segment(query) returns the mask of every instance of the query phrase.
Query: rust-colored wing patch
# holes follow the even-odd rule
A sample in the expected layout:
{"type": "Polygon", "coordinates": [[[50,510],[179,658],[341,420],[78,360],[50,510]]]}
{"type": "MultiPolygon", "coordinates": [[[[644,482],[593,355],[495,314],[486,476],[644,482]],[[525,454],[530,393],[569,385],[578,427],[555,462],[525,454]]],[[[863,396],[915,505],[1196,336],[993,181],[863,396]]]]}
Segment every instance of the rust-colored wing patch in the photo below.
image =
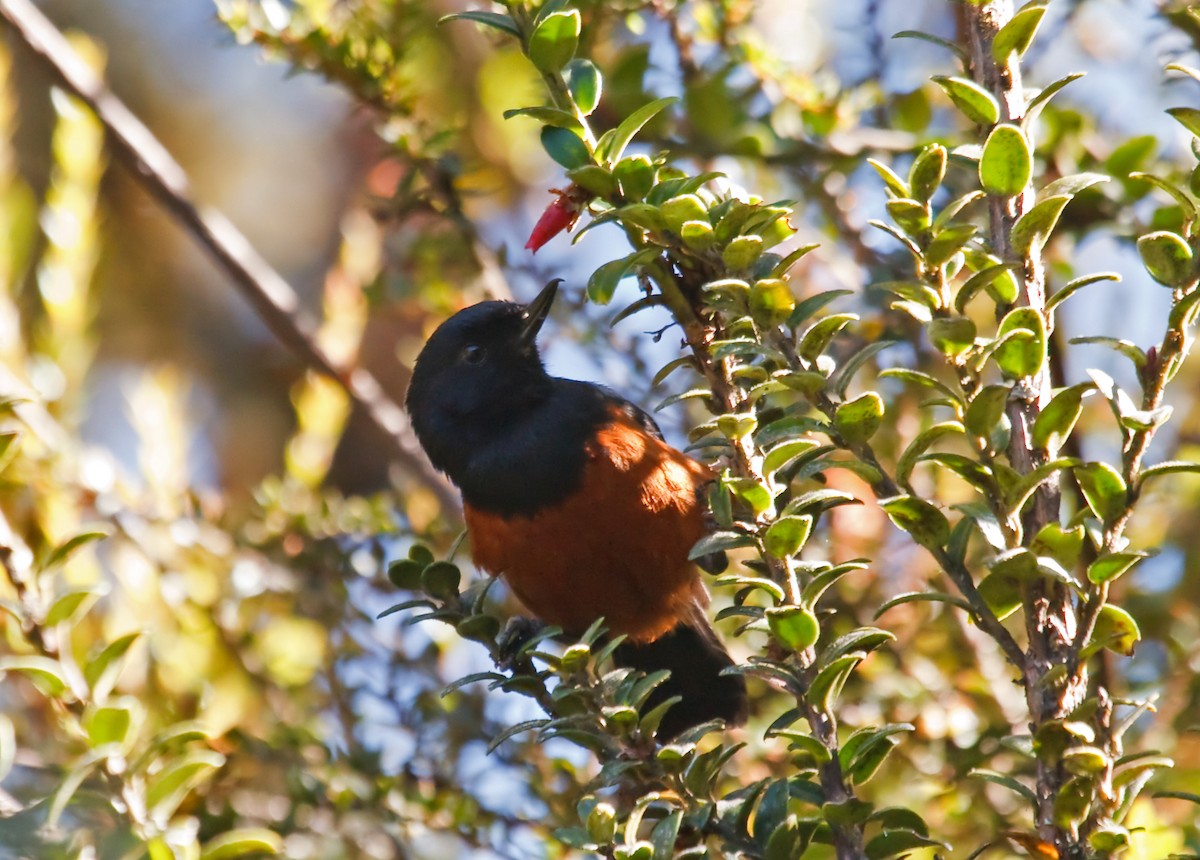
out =
{"type": "Polygon", "coordinates": [[[602,615],[609,630],[640,642],[655,640],[673,627],[705,593],[687,553],[705,533],[704,512],[697,488],[713,479],[712,471],[647,433],[633,418],[614,407],[612,423],[602,427],[588,446],[581,488],[557,505],[530,516],[503,517],[467,507],[465,513],[475,564],[505,578],[526,607],[540,619],[577,634],[602,615]]]}

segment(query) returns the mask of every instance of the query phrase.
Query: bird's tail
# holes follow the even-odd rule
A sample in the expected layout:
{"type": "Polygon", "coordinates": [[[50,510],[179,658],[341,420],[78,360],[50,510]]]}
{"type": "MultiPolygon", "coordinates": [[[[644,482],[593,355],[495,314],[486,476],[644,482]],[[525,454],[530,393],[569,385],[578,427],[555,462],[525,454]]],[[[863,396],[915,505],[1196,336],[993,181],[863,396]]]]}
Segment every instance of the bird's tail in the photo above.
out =
{"type": "Polygon", "coordinates": [[[618,665],[647,673],[668,668],[672,675],[654,690],[643,710],[649,709],[673,696],[681,696],[681,701],[669,709],[659,727],[659,738],[669,739],[697,725],[718,718],[730,725],[741,725],[747,718],[748,700],[744,678],[740,675],[720,675],[721,671],[735,664],[705,618],[698,611],[693,618],[683,621],[662,637],[647,643],[623,642],[612,655],[618,665]]]}

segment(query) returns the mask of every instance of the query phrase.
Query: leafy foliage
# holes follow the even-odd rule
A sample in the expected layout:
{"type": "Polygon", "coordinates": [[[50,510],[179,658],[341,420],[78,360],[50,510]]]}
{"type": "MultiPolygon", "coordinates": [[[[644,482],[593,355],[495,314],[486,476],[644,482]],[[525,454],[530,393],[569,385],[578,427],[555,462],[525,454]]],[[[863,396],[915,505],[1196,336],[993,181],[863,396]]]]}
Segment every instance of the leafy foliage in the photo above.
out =
{"type": "MultiPolygon", "coordinates": [[[[376,215],[420,233],[391,299],[436,315],[464,303],[454,279],[497,269],[467,195],[474,169],[496,176],[538,146],[562,185],[528,243],[534,251],[581,222],[573,241],[608,236],[570,313],[584,331],[595,307],[615,306],[615,320],[665,318],[685,353],[637,370],[672,391],[659,408],[691,408],[690,449],[718,469],[709,500],[715,526],[692,557],[728,552],[733,564],[710,582],[756,704],[749,727],[726,735],[716,723],[663,743],[656,732],[670,702],[645,706],[663,676],[614,668],[601,621],[576,641],[507,625],[504,590],[461,561],[454,517],[409,482],[373,498],[322,490],[351,406],[340,392],[309,375],[294,390],[296,424],[280,474],[262,483],[248,508],[188,488],[183,391],[172,372],[146,373],[133,396],[141,475],[82,442],[77,403],[97,344],[90,322],[102,135],[83,109],[59,99],[53,179],[41,200],[11,170],[1,177],[7,234],[0,326],[21,336],[0,346],[0,550],[6,576],[4,673],[14,679],[0,726],[0,775],[18,808],[0,827],[55,857],[87,844],[103,856],[439,856],[476,849],[520,854],[523,838],[612,858],[981,856],[1015,847],[1034,857],[1146,858],[1200,851],[1190,786],[1200,764],[1181,737],[1195,708],[1196,592],[1158,593],[1143,584],[1161,546],[1191,561],[1197,550],[1187,357],[1200,304],[1195,158],[1156,156],[1154,138],[1118,140],[1067,98],[1078,72],[1027,90],[1021,74],[1057,35],[1044,25],[1053,3],[963,5],[957,35],[905,32],[936,73],[906,94],[869,83],[831,86],[775,56],[749,4],[514,0],[434,17],[425,3],[222,2],[222,20],[242,40],[331,80],[374,110],[380,138],[404,175],[376,215]],[[1074,324],[1084,288],[1165,299],[1151,346],[1074,324]],[[1095,272],[1084,249],[1098,236],[1120,244],[1146,273],[1095,272]],[[468,71],[525,103],[461,102],[451,81],[468,71]],[[60,288],[31,303],[14,274],[29,259],[60,288]],[[463,122],[488,122],[509,149],[501,158],[456,131],[463,122]],[[68,214],[80,227],[74,242],[33,242],[36,226],[68,214]],[[670,88],[648,73],[653,45],[675,50],[670,88]],[[504,799],[469,775],[484,752],[504,799]],[[67,381],[50,397],[34,371],[50,363],[67,381]],[[453,835],[453,847],[421,841],[431,832],[453,835]],[[868,134],[875,116],[897,135],[868,134]]],[[[327,286],[322,335],[355,354],[382,276],[347,254],[327,286]]],[[[1199,45],[1193,10],[1163,6],[1163,18],[1199,45]]],[[[1168,111],[1197,150],[1200,128],[1194,108],[1168,111]]],[[[365,229],[369,257],[383,254],[384,236],[365,229]]]]}

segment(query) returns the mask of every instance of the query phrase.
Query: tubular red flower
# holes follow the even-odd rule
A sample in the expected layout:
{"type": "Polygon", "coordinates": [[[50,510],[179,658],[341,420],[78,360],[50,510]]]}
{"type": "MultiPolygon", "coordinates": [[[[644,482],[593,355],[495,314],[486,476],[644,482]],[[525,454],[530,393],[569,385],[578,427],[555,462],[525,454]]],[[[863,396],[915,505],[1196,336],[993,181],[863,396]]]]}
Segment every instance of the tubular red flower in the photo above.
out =
{"type": "Polygon", "coordinates": [[[556,196],[543,213],[532,230],[525,247],[535,253],[555,236],[562,232],[570,230],[577,221],[589,195],[576,185],[572,185],[567,190],[550,189],[556,196]]]}

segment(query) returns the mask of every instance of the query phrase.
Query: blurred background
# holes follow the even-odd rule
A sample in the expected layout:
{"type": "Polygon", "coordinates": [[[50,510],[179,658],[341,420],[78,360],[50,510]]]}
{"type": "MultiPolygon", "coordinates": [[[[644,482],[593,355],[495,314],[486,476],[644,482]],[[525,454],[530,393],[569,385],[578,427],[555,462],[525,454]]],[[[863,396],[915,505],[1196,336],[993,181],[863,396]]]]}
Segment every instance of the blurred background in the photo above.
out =
{"type": "MultiPolygon", "coordinates": [[[[537,712],[523,700],[470,688],[441,699],[445,682],[487,667],[483,652],[435,627],[373,618],[397,598],[382,571],[419,536],[445,551],[457,532],[457,513],[400,463],[360,411],[276,341],[205,253],[104,149],[94,121],[49,86],[44,70],[10,37],[0,120],[7,254],[0,326],[6,397],[23,390],[42,411],[1,504],[33,554],[98,519],[113,538],[70,561],[70,585],[106,590],[67,639],[78,653],[140,630],[118,690],[142,701],[143,734],[201,716],[226,763],[209,787],[180,807],[193,832],[162,837],[167,847],[247,821],[284,835],[286,857],[552,856],[544,830],[574,802],[566,790],[593,764],[574,747],[513,742],[485,757],[486,737],[537,712]]],[[[584,305],[583,286],[595,267],[625,252],[621,233],[602,226],[575,245],[562,236],[534,256],[522,248],[537,217],[567,180],[538,144],[536,123],[502,114],[543,100],[533,69],[513,46],[466,23],[436,26],[457,2],[52,0],[41,6],[186,169],[199,202],[224,211],[297,291],[332,355],[369,368],[398,402],[422,339],[451,311],[487,297],[528,299],[551,276],[568,280],[546,342],[552,372],[609,384],[649,409],[673,390],[650,382],[680,341],[653,312],[610,326],[607,322],[638,290],[626,281],[610,309],[584,305]]],[[[583,1],[593,56],[607,80],[597,122],[607,128],[653,96],[681,95],[681,118],[652,124],[643,151],[665,148],[767,199],[795,199],[800,242],[822,242],[796,279],[806,290],[853,289],[867,339],[905,327],[871,284],[905,277],[908,262],[890,237],[869,227],[886,199],[868,155],[904,171],[919,144],[962,134],[930,75],[957,73],[952,52],[901,30],[956,38],[957,6],[939,0],[583,1]]],[[[1085,70],[1043,115],[1038,154],[1048,173],[1190,170],[1186,134],[1162,110],[1199,101],[1194,83],[1163,78],[1166,62],[1195,62],[1200,28],[1180,4],[1135,0],[1055,0],[1025,66],[1031,88],[1085,70]]],[[[941,778],[1004,754],[997,739],[1019,718],[1021,704],[989,693],[986,674],[1003,670],[961,623],[906,608],[891,619],[906,657],[877,665],[874,687],[848,695],[863,720],[906,719],[919,727],[905,790],[965,846],[1002,827],[1013,801],[982,786],[974,796],[936,794],[941,778]],[[960,674],[939,656],[964,640],[981,649],[977,668],[960,674]]],[[[1174,747],[1180,785],[1200,774],[1197,710],[1198,485],[1184,480],[1160,484],[1133,527],[1138,543],[1162,550],[1124,587],[1148,641],[1112,668],[1136,691],[1161,690],[1159,711],[1142,735],[1174,747]]],[[[1168,297],[1144,272],[1130,237],[1179,217],[1145,185],[1122,181],[1080,198],[1048,255],[1052,285],[1092,271],[1118,271],[1124,281],[1069,304],[1063,335],[1104,334],[1146,345],[1159,337],[1168,297]]],[[[130,836],[102,803],[76,809],[47,832],[40,797],[65,768],[45,702],[28,689],[4,686],[0,704],[22,742],[6,787],[17,810],[0,820],[0,858],[74,853],[86,832],[118,851],[130,836]]],[[[835,516],[825,539],[838,555],[888,558],[872,578],[846,587],[844,611],[864,618],[886,597],[917,586],[930,569],[873,508],[835,516]]],[[[1175,418],[1158,444],[1196,456],[1195,368],[1175,383],[1175,418]]],[[[1146,858],[1183,850],[1185,808],[1142,810],[1146,858]]],[[[1101,347],[1072,347],[1063,380],[1076,383],[1093,366],[1131,384],[1129,365],[1101,347]]],[[[1097,405],[1084,450],[1100,457],[1117,443],[1097,405]]],[[[695,417],[676,407],[660,415],[668,437],[681,445],[695,417]]],[[[787,766],[749,730],[758,773],[787,766]]]]}

